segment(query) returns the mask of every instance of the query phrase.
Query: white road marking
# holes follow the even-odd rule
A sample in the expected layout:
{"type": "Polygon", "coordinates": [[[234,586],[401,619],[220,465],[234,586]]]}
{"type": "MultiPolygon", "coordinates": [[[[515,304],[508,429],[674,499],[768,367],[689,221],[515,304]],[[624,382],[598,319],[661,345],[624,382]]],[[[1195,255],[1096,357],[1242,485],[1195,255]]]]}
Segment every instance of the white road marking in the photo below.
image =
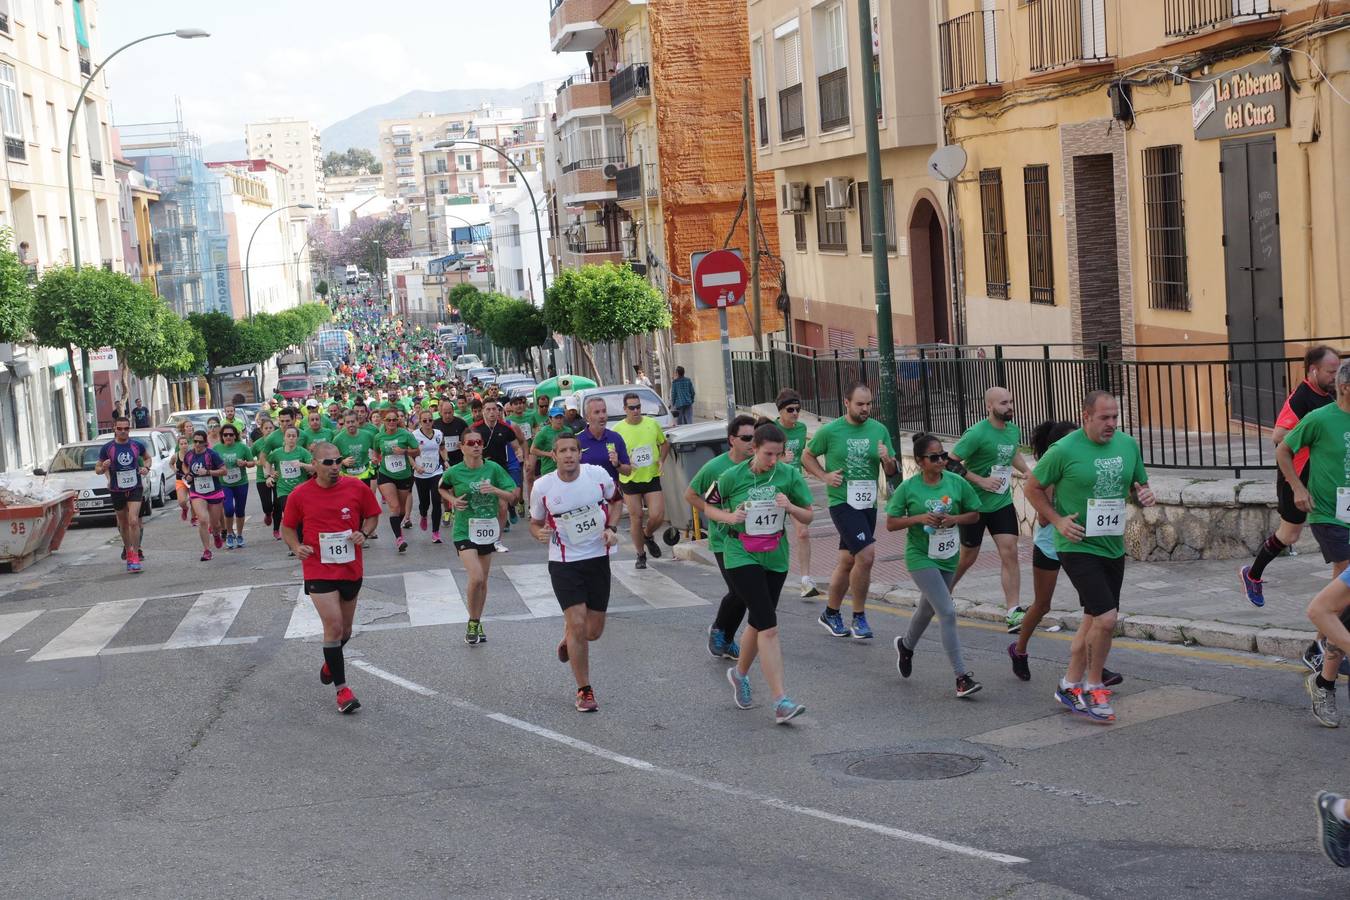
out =
{"type": "Polygon", "coordinates": [[[673,579],[653,569],[637,570],[621,565],[611,569],[612,575],[628,590],[654,608],[674,608],[707,605],[708,601],[692,593],[673,579]]]}
{"type": "Polygon", "coordinates": [[[292,613],[284,639],[309,637],[322,635],[323,629],[322,622],[311,599],[303,590],[303,586],[294,586],[288,593],[293,599],[294,605],[292,613]]]}
{"type": "Polygon", "coordinates": [[[468,614],[452,571],[447,568],[422,572],[403,572],[405,598],[410,625],[414,627],[467,622],[468,614]]]}
{"type": "Polygon", "coordinates": [[[250,592],[250,588],[242,587],[207,591],[201,594],[164,645],[162,649],[177,649],[193,647],[218,645],[224,639],[250,592]]]}
{"type": "Polygon", "coordinates": [[[36,654],[30,657],[30,661],[40,661],[81,657],[97,655],[127,623],[143,604],[144,600],[139,598],[99,603],[92,607],[74,623],[48,643],[36,654]]]}
{"type": "MultiPolygon", "coordinates": [[[[1008,865],[1026,863],[1028,859],[951,842],[914,832],[787,802],[777,798],[659,766],[650,762],[618,753],[505,714],[489,711],[470,702],[446,695],[446,699],[454,705],[500,723],[626,767],[695,785],[716,793],[756,802],[768,807],[913,843],[956,854],[1008,865]]],[[[362,660],[353,660],[351,664],[369,673],[420,695],[430,697],[441,696],[435,690],[384,670],[362,660]]]]}
{"type": "Polygon", "coordinates": [[[0,615],[0,643],[6,640],[25,626],[42,614],[45,610],[35,610],[27,612],[11,613],[0,615]]]}
{"type": "Polygon", "coordinates": [[[537,618],[557,617],[562,615],[546,565],[529,564],[527,565],[503,565],[502,570],[511,581],[521,600],[529,609],[532,617],[537,618]]]}

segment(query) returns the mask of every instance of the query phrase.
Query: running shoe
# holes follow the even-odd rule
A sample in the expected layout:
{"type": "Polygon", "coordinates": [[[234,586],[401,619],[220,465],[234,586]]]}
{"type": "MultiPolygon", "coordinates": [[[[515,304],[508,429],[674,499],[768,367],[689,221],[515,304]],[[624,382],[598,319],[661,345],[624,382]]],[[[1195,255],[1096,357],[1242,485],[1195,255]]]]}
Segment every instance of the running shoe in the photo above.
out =
{"type": "Polygon", "coordinates": [[[425,514],[420,517],[420,530],[424,531],[428,531],[428,518],[425,514]]]}
{"type": "Polygon", "coordinates": [[[210,561],[213,557],[211,550],[208,549],[203,551],[200,561],[210,561]]]}
{"type": "Polygon", "coordinates": [[[509,509],[509,523],[514,524],[518,522],[518,515],[514,506],[509,509]]]}
{"type": "Polygon", "coordinates": [[[235,535],[231,532],[227,532],[225,538],[225,547],[228,551],[234,549],[235,545],[235,535]]]}
{"type": "Polygon", "coordinates": [[[728,642],[722,631],[714,626],[709,626],[707,647],[710,654],[715,659],[722,659],[728,642]]]}
{"type": "Polygon", "coordinates": [[[585,713],[589,713],[598,711],[598,707],[593,690],[589,687],[579,689],[576,693],[575,707],[578,712],[585,713]]]}
{"type": "Polygon", "coordinates": [[[1340,818],[1334,811],[1336,804],[1342,799],[1339,795],[1326,791],[1322,791],[1317,794],[1315,801],[1319,822],[1319,830],[1322,850],[1329,859],[1339,867],[1344,868],[1350,867],[1350,823],[1340,818]]]}
{"type": "Polygon", "coordinates": [[[1082,695],[1085,711],[1094,719],[1100,721],[1115,721],[1115,713],[1109,701],[1112,692],[1104,687],[1083,690],[1082,695]]]}
{"type": "Polygon", "coordinates": [[[1011,634],[1019,632],[1023,621],[1025,617],[1025,610],[1020,605],[1008,610],[1005,619],[1005,623],[1007,627],[1007,632],[1011,634]]]}
{"type": "Polygon", "coordinates": [[[199,520],[197,515],[193,514],[190,521],[190,525],[195,528],[199,524],[199,520]]]}
{"type": "Polygon", "coordinates": [[[127,560],[128,553],[125,545],[121,551],[120,557],[123,561],[127,560]]]}
{"type": "Polygon", "coordinates": [[[469,621],[466,625],[464,640],[466,644],[474,645],[480,643],[480,638],[479,634],[481,626],[477,621],[469,621]]]}
{"type": "Polygon", "coordinates": [[[874,635],[867,621],[865,613],[854,613],[850,630],[853,638],[857,640],[865,640],[872,639],[874,635]]]}
{"type": "Polygon", "coordinates": [[[328,685],[333,683],[333,678],[328,664],[326,662],[322,664],[319,676],[321,684],[328,685]]]}
{"type": "Polygon", "coordinates": [[[503,542],[497,541],[494,546],[495,552],[500,553],[507,553],[511,552],[509,547],[506,546],[503,542]]]}
{"type": "Polygon", "coordinates": [[[1011,660],[1013,672],[1017,678],[1023,681],[1029,681],[1031,677],[1029,667],[1029,654],[1018,654],[1016,650],[1016,641],[1008,645],[1008,654],[1011,660]]]}
{"type": "Polygon", "coordinates": [[[978,692],[982,689],[982,684],[977,681],[973,678],[973,673],[968,672],[956,677],[956,696],[959,698],[964,698],[978,692]]]}
{"type": "Polygon", "coordinates": [[[180,516],[181,520],[186,521],[188,517],[188,511],[186,507],[180,507],[180,516]]]}
{"type": "Polygon", "coordinates": [[[827,607],[818,618],[818,622],[830,632],[833,636],[840,637],[850,637],[850,630],[844,625],[841,613],[836,610],[832,610],[827,607]]]}
{"type": "Polygon", "coordinates": [[[896,636],[893,640],[893,645],[897,653],[897,668],[902,677],[909,678],[912,672],[913,651],[906,647],[901,636],[896,636]]]}
{"type": "Polygon", "coordinates": [[[1302,655],[1302,660],[1305,666],[1311,671],[1315,673],[1320,673],[1323,663],[1323,657],[1324,649],[1321,642],[1316,640],[1311,643],[1305,649],[1302,655]]]}
{"type": "Polygon", "coordinates": [[[567,645],[565,636],[559,643],[557,647],[557,657],[560,662],[565,664],[569,662],[570,656],[567,645]]]}
{"type": "Polygon", "coordinates": [[[337,691],[336,698],[337,706],[340,712],[345,714],[349,714],[354,712],[360,708],[360,703],[355,697],[349,687],[344,686],[337,691]]]}
{"type": "Polygon", "coordinates": [[[736,706],[741,709],[749,709],[753,707],[752,689],[748,675],[742,675],[735,666],[726,669],[726,676],[733,689],[733,700],[736,706]]]}
{"type": "Polygon", "coordinates": [[[432,544],[443,544],[439,531],[432,531],[432,544]]]}
{"type": "Polygon", "coordinates": [[[658,559],[662,556],[660,547],[652,537],[646,537],[644,543],[649,555],[654,559],[658,559]]]}
{"type": "Polygon", "coordinates": [[[732,638],[728,638],[725,650],[723,654],[723,658],[735,661],[739,660],[740,649],[738,643],[732,638]]]}
{"type": "Polygon", "coordinates": [[[1314,672],[1309,674],[1305,680],[1305,686],[1311,700],[1311,711],[1318,723],[1328,728],[1338,728],[1340,723],[1339,715],[1337,710],[1334,686],[1329,689],[1320,687],[1317,683],[1318,673],[1314,672]]]}
{"type": "Polygon", "coordinates": [[[405,530],[412,530],[412,523],[411,518],[406,518],[402,523],[402,528],[405,530]]]}
{"type": "Polygon", "coordinates": [[[222,548],[224,545],[224,539],[221,533],[218,532],[213,535],[214,546],[218,549],[222,548]]]}
{"type": "Polygon", "coordinates": [[[443,524],[449,524],[452,520],[452,515],[451,511],[447,510],[443,512],[442,521],[443,524]]]}
{"type": "Polygon", "coordinates": [[[263,519],[263,524],[266,526],[270,526],[272,523],[272,515],[269,513],[265,513],[263,519]]]}
{"type": "Polygon", "coordinates": [[[236,540],[235,543],[236,549],[243,549],[245,546],[245,537],[241,534],[236,536],[236,540]]]}
{"type": "Polygon", "coordinates": [[[1090,717],[1086,704],[1084,693],[1081,686],[1077,687],[1066,688],[1061,685],[1057,687],[1054,697],[1055,700],[1062,704],[1065,708],[1074,713],[1086,717],[1090,717]]]}
{"type": "Polygon", "coordinates": [[[647,556],[644,552],[643,554],[638,554],[635,563],[634,568],[637,570],[643,570],[647,569],[647,556]]]}
{"type": "Polygon", "coordinates": [[[480,620],[477,624],[478,643],[486,643],[488,639],[486,635],[485,630],[480,620]]]}
{"type": "Polygon", "coordinates": [[[1103,685],[1107,687],[1112,687],[1117,686],[1123,682],[1123,675],[1112,671],[1103,667],[1102,671],[1103,679],[1103,685]]]}
{"type": "Polygon", "coordinates": [[[801,599],[806,600],[820,596],[820,592],[809,578],[802,580],[801,589],[801,599]]]}
{"type": "Polygon", "coordinates": [[[785,696],[775,705],[775,724],[783,725],[804,713],[806,709],[804,705],[798,704],[785,696]]]}
{"type": "Polygon", "coordinates": [[[279,530],[273,530],[272,534],[275,541],[281,541],[281,535],[279,530]]]}
{"type": "Polygon", "coordinates": [[[403,553],[406,552],[408,546],[406,540],[401,536],[396,539],[396,545],[399,553],[403,553]]]}
{"type": "Polygon", "coordinates": [[[1263,581],[1250,576],[1250,565],[1245,565],[1240,568],[1239,574],[1248,600],[1255,607],[1260,608],[1264,606],[1263,581]]]}

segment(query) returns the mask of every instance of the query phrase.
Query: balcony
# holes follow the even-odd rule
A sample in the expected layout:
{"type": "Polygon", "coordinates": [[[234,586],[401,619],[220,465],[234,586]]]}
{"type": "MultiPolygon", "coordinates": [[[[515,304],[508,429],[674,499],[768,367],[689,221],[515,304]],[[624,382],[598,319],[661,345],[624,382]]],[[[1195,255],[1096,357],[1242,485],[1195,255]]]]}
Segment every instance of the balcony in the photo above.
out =
{"type": "Polygon", "coordinates": [[[91,159],[90,163],[92,174],[96,177],[103,177],[103,164],[101,160],[95,159],[91,159]]]}
{"type": "Polygon", "coordinates": [[[598,21],[600,17],[612,4],[613,0],[550,0],[549,6],[551,15],[549,27],[551,48],[555,53],[568,52],[588,52],[597,49],[605,40],[606,30],[598,21]]]}
{"type": "Polygon", "coordinates": [[[89,49],[82,46],[78,48],[79,69],[82,74],[87,76],[91,73],[92,68],[89,49]]]}
{"type": "Polygon", "coordinates": [[[642,105],[648,105],[642,101],[649,101],[651,94],[648,64],[643,63],[627,66],[617,72],[609,81],[610,100],[616,114],[621,114],[642,105]],[[631,107],[625,106],[632,103],[631,107]]]}
{"type": "Polygon", "coordinates": [[[961,94],[960,99],[972,99],[997,96],[1002,92],[997,62],[997,23],[995,10],[966,13],[939,25],[939,46],[941,89],[942,94],[961,94]]]}
{"type": "Polygon", "coordinates": [[[24,140],[19,137],[13,137],[7,136],[4,138],[5,148],[5,152],[7,159],[17,161],[26,161],[26,149],[24,140]]]}
{"type": "MultiPolygon", "coordinates": [[[[617,199],[621,204],[627,201],[637,201],[642,198],[643,188],[643,180],[640,166],[635,165],[619,170],[615,179],[617,199]]],[[[658,195],[655,163],[646,163],[646,195],[649,199],[658,195]]]]}
{"type": "Polygon", "coordinates": [[[804,117],[802,85],[799,83],[778,91],[780,134],[780,140],[787,141],[804,137],[804,117]]]}
{"type": "Polygon", "coordinates": [[[10,23],[8,14],[5,12],[0,12],[0,33],[9,34],[11,33],[10,23]]]}
{"type": "Polygon", "coordinates": [[[1176,38],[1187,37],[1206,30],[1223,28],[1280,15],[1279,10],[1272,10],[1270,0],[1165,0],[1164,13],[1164,28],[1166,36],[1176,38]]]}
{"type": "Polygon", "coordinates": [[[570,162],[562,166],[562,173],[557,180],[557,193],[562,203],[567,206],[577,206],[617,199],[615,177],[626,161],[623,156],[581,160],[570,162]]]}
{"type": "Polygon", "coordinates": [[[1060,76],[1074,77],[1090,73],[1109,66],[1110,55],[1107,40],[1109,0],[1028,0],[1030,53],[1029,66],[1033,73],[1049,73],[1053,77],[1043,80],[1055,80],[1060,76]]]}
{"type": "Polygon", "coordinates": [[[611,101],[610,81],[595,79],[591,72],[580,72],[570,77],[559,86],[555,107],[558,125],[560,125],[579,112],[586,111],[590,114],[604,114],[610,111],[611,101]]]}
{"type": "Polygon", "coordinates": [[[584,236],[567,235],[561,243],[560,262],[563,268],[578,268],[583,265],[609,262],[622,263],[625,255],[622,242],[604,237],[588,241],[584,236]]]}
{"type": "Polygon", "coordinates": [[[848,71],[846,67],[818,76],[818,86],[820,110],[820,126],[823,133],[847,127],[850,121],[848,82],[848,71]]]}

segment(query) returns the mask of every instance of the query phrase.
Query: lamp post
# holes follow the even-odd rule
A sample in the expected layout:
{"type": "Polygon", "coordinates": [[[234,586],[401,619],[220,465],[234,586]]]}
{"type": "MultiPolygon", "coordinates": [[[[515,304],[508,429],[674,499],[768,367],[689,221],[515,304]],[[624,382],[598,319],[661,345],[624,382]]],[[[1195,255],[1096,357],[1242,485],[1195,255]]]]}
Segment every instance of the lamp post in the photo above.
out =
{"type": "Polygon", "coordinates": [[[254,228],[247,246],[243,275],[245,284],[246,302],[246,310],[248,317],[252,320],[253,312],[251,301],[251,285],[249,265],[253,240],[263,224],[272,216],[279,212],[289,209],[311,209],[315,208],[313,204],[305,203],[299,203],[276,208],[264,216],[254,228]]]}
{"type": "MultiPolygon", "coordinates": [[[[131,41],[119,47],[111,53],[87,76],[71,112],[68,130],[66,161],[71,234],[72,261],[75,271],[82,269],[79,242],[79,220],[76,204],[74,180],[73,153],[77,118],[83,108],[83,100],[96,78],[110,61],[124,50],[137,44],[160,37],[177,37],[183,39],[191,39],[209,37],[209,33],[201,29],[190,28],[152,34],[131,41]]],[[[88,347],[81,347],[82,380],[84,384],[86,432],[89,439],[97,435],[94,388],[88,347]]]]}

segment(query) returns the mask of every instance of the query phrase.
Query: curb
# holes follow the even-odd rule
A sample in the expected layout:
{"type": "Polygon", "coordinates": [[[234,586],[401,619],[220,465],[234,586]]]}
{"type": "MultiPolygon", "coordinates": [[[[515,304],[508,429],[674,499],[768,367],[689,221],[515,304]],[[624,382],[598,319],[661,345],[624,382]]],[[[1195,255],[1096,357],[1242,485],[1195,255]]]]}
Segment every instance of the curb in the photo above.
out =
{"type": "MultiPolygon", "coordinates": [[[[1315,632],[1281,628],[1249,626],[1214,621],[1162,616],[1121,614],[1118,619],[1116,635],[1139,640],[1255,653],[1298,661],[1304,649],[1315,638],[1315,632]]],[[[1006,615],[1003,607],[956,596],[954,603],[959,617],[982,622],[1002,622],[1006,615]]],[[[869,600],[911,610],[917,605],[919,594],[915,589],[893,585],[874,587],[869,593],[869,600]]],[[[682,542],[673,548],[675,559],[715,566],[715,560],[704,542],[682,542]]],[[[1052,610],[1042,619],[1043,628],[1059,624],[1065,631],[1076,631],[1082,620],[1082,613],[1077,610],[1052,610]]]]}

